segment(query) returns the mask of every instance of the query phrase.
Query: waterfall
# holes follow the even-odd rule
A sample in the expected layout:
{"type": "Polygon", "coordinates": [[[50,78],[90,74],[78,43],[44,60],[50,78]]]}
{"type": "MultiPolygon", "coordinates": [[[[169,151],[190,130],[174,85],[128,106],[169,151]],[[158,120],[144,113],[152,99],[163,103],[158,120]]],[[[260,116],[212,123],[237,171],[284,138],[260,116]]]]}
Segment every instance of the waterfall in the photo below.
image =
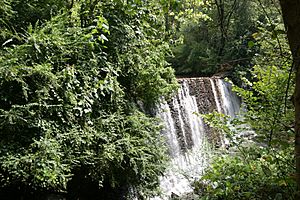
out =
{"type": "Polygon", "coordinates": [[[228,115],[233,116],[239,111],[240,101],[238,97],[231,91],[231,85],[223,80],[218,78],[185,78],[178,80],[180,84],[180,88],[176,96],[168,102],[164,102],[160,104],[157,111],[158,115],[163,121],[165,125],[163,134],[166,138],[167,144],[169,148],[169,153],[172,159],[168,170],[160,180],[161,188],[163,195],[159,197],[151,198],[154,200],[168,199],[172,195],[180,195],[192,191],[190,184],[192,180],[197,179],[202,174],[204,169],[208,166],[211,149],[210,148],[209,139],[212,134],[210,126],[209,128],[197,114],[206,114],[214,111],[221,112],[228,115]]]}

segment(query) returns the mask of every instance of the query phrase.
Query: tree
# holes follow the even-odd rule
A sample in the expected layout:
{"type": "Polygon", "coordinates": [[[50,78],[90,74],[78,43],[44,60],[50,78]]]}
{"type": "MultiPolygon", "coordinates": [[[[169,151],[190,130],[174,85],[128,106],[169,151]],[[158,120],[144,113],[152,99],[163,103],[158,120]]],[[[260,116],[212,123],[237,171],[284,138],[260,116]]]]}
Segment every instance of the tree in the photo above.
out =
{"type": "Polygon", "coordinates": [[[216,159],[205,175],[200,183],[197,187],[209,197],[225,199],[295,199],[295,194],[296,184],[293,175],[295,171],[293,151],[294,149],[294,108],[288,97],[292,96],[294,89],[294,73],[289,73],[292,62],[292,58],[286,38],[281,14],[279,2],[269,7],[268,1],[259,1],[261,8],[261,12],[259,16],[259,23],[257,27],[257,32],[253,34],[253,45],[259,46],[259,51],[254,57],[251,63],[253,66],[251,72],[251,76],[242,76],[243,83],[241,88],[234,86],[234,90],[242,97],[246,110],[242,117],[229,122],[221,118],[209,118],[209,123],[219,125],[214,127],[220,128],[224,134],[228,135],[232,145],[228,155],[221,158],[216,159]],[[250,135],[247,129],[248,126],[250,129],[250,135]],[[245,171],[249,175],[245,177],[245,171]],[[243,131],[246,126],[246,132],[243,131]]]}
{"type": "Polygon", "coordinates": [[[194,9],[198,12],[201,17],[189,19],[184,22],[179,24],[177,35],[181,35],[182,39],[182,44],[177,43],[173,48],[174,58],[171,58],[170,61],[175,70],[178,75],[197,76],[212,76],[218,71],[233,71],[233,68],[239,65],[246,68],[257,51],[257,47],[252,45],[247,45],[252,39],[253,41],[252,34],[256,31],[255,27],[255,23],[257,20],[256,10],[257,6],[256,4],[247,0],[238,1],[232,0],[227,1],[219,0],[212,0],[195,6],[194,9]]]}
{"type": "Polygon", "coordinates": [[[293,58],[293,68],[296,72],[296,83],[295,90],[293,98],[295,109],[295,150],[296,168],[296,172],[295,177],[297,182],[298,188],[298,196],[300,196],[300,39],[299,35],[300,31],[300,1],[298,0],[293,1],[285,0],[280,0],[281,7],[282,9],[282,13],[287,33],[289,43],[293,58]]]}
{"type": "Polygon", "coordinates": [[[0,52],[0,197],[12,199],[41,199],[51,192],[65,193],[68,199],[118,199],[127,195],[130,189],[134,189],[146,196],[153,194],[158,184],[158,178],[164,171],[167,158],[163,140],[160,135],[161,124],[152,116],[144,112],[146,108],[158,102],[162,96],[169,96],[177,86],[173,71],[168,65],[164,58],[169,51],[168,46],[163,40],[164,31],[162,24],[160,4],[156,1],[137,1],[125,3],[119,0],[101,1],[74,1],[69,5],[62,4],[59,8],[53,9],[47,6],[47,2],[59,6],[53,1],[29,1],[7,0],[5,23],[0,23],[9,30],[16,31],[18,41],[9,34],[3,34],[0,52]],[[25,7],[32,17],[27,23],[28,15],[18,9],[25,7]],[[48,7],[42,15],[41,11],[43,6],[48,7]],[[9,10],[17,16],[10,15],[9,10]]]}

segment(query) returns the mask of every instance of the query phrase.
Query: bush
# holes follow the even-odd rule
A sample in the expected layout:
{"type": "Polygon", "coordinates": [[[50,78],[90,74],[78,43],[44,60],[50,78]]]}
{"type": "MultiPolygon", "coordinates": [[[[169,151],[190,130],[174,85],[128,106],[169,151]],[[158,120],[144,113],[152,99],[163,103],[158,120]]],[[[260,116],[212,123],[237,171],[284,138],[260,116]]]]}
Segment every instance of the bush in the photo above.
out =
{"type": "Polygon", "coordinates": [[[295,183],[292,177],[292,173],[294,172],[293,165],[293,156],[291,151],[287,152],[279,152],[272,154],[269,152],[264,152],[258,149],[251,148],[245,152],[246,158],[238,155],[224,155],[215,159],[215,160],[204,176],[198,181],[194,183],[195,192],[201,195],[201,200],[232,200],[236,199],[243,200],[247,200],[251,199],[256,200],[279,199],[294,199],[294,189],[295,183]]]}

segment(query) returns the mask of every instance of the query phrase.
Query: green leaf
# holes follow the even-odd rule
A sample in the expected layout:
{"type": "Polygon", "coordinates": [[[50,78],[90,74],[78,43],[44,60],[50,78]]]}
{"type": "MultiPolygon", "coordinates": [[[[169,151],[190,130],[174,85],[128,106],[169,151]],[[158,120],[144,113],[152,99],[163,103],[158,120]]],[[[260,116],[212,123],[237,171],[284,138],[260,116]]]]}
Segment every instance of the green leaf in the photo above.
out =
{"type": "Polygon", "coordinates": [[[249,41],[248,43],[248,47],[251,48],[256,44],[252,41],[249,41]]]}
{"type": "Polygon", "coordinates": [[[261,167],[263,171],[267,176],[271,176],[272,175],[272,171],[269,169],[270,168],[265,165],[261,165],[261,167]]]}
{"type": "Polygon", "coordinates": [[[101,34],[100,36],[102,40],[108,41],[107,37],[105,35],[101,34]]]}

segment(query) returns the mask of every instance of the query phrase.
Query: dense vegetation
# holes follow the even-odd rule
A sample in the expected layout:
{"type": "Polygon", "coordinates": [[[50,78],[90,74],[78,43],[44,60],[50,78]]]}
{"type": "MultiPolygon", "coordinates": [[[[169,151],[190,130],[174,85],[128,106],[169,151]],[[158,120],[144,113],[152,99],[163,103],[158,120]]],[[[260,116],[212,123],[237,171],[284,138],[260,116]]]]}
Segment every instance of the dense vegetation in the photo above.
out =
{"type": "Polygon", "coordinates": [[[164,58],[168,53],[168,46],[163,40],[162,35],[159,5],[154,2],[136,2],[136,4],[125,4],[121,1],[90,2],[82,1],[75,1],[69,4],[64,1],[11,1],[4,2],[0,9],[5,9],[1,17],[0,86],[0,130],[1,136],[0,147],[0,196],[10,199],[39,199],[46,198],[47,193],[65,193],[69,199],[90,199],[95,197],[105,199],[119,199],[128,194],[129,188],[135,188],[139,195],[148,195],[155,192],[159,175],[164,171],[166,156],[163,141],[160,137],[160,126],[157,120],[143,111],[158,102],[161,96],[168,96],[176,86],[173,70],[168,66],[164,58]]]}
{"type": "Polygon", "coordinates": [[[298,199],[298,194],[296,184],[296,175],[294,151],[294,138],[295,134],[294,127],[294,109],[292,96],[295,89],[294,76],[292,72],[292,60],[288,44],[285,35],[283,22],[281,18],[279,2],[270,5],[268,1],[258,1],[252,4],[255,9],[254,13],[260,13],[264,14],[264,18],[260,15],[253,15],[259,18],[256,21],[255,32],[251,35],[252,40],[247,43],[249,48],[256,47],[255,52],[251,59],[251,65],[248,67],[249,71],[244,70],[238,71],[240,78],[235,87],[233,88],[237,93],[243,99],[245,110],[239,118],[229,121],[226,116],[215,113],[205,116],[207,122],[228,137],[232,146],[230,150],[225,152],[217,152],[216,158],[212,161],[212,165],[201,179],[194,183],[195,192],[199,194],[201,199],[298,199]]]}
{"type": "Polygon", "coordinates": [[[245,111],[240,119],[228,121],[226,116],[215,113],[204,116],[208,123],[230,139],[232,146],[229,151],[216,152],[216,160],[201,179],[193,184],[199,199],[296,199],[295,160],[293,154],[294,138],[294,108],[292,100],[295,83],[292,65],[297,70],[297,53],[290,54],[289,46],[293,49],[292,40],[287,41],[279,3],[272,0],[148,0],[108,0],[104,1],[66,0],[1,0],[0,8],[0,197],[10,199],[45,199],[51,194],[58,194],[68,199],[130,199],[134,196],[143,199],[156,194],[159,177],[165,170],[168,158],[163,139],[160,135],[161,124],[151,113],[153,107],[163,97],[168,99],[177,88],[175,76],[228,76],[235,85],[234,89],[245,103],[245,111]],[[240,132],[256,132],[249,138],[240,136],[240,132]]]}
{"type": "Polygon", "coordinates": [[[170,61],[176,70],[177,75],[190,76],[211,76],[219,72],[223,72],[221,75],[225,72],[231,72],[235,71],[234,67],[244,68],[248,67],[252,58],[258,49],[254,46],[252,34],[257,31],[257,24],[261,15],[260,13],[256,13],[253,2],[246,0],[237,1],[233,0],[222,0],[218,1],[206,1],[206,5],[201,6],[201,12],[204,17],[200,18],[200,20],[189,21],[181,25],[178,33],[183,39],[182,43],[173,48],[174,56],[170,61]]]}

